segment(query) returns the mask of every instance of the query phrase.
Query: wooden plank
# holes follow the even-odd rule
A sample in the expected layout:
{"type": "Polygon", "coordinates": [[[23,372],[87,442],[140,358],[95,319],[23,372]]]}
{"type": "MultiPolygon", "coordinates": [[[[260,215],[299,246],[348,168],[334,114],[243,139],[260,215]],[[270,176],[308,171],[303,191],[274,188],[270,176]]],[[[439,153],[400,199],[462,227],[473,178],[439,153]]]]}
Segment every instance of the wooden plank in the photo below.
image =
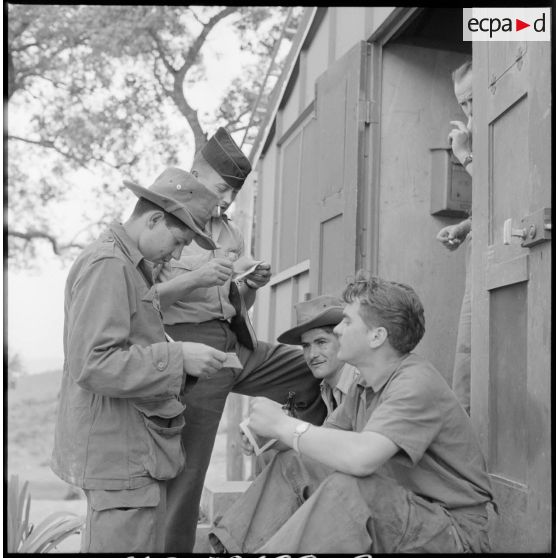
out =
{"type": "Polygon", "coordinates": [[[310,269],[310,261],[311,260],[307,259],[279,272],[273,276],[268,284],[272,286],[276,285],[285,281],[296,275],[298,275],[310,269]]]}
{"type": "Polygon", "coordinates": [[[231,393],[227,399],[227,408],[226,412],[227,426],[226,463],[226,478],[230,481],[235,481],[244,480],[244,458],[241,449],[239,424],[242,420],[242,395],[231,393]]]}
{"type": "Polygon", "coordinates": [[[490,291],[499,288],[516,283],[529,280],[529,254],[524,254],[513,259],[497,263],[489,262],[486,277],[486,289],[490,291]]]}

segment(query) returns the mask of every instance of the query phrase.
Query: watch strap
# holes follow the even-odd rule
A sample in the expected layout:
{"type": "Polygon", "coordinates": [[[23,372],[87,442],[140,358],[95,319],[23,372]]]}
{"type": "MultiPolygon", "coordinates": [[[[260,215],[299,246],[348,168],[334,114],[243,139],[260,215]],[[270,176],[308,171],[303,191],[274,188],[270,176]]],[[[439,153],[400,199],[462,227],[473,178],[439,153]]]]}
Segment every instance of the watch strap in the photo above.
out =
{"type": "Polygon", "coordinates": [[[302,435],[308,430],[311,425],[309,422],[300,422],[295,428],[293,435],[292,448],[298,453],[300,453],[299,446],[299,440],[302,435]]]}

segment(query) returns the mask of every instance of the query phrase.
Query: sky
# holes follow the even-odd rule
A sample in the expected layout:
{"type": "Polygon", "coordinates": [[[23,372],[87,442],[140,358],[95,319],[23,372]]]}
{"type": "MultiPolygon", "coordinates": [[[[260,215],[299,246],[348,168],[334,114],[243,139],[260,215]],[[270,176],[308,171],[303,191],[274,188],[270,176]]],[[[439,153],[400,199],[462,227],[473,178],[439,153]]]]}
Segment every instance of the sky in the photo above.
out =
{"type": "MultiPolygon", "coordinates": [[[[32,374],[61,369],[63,365],[63,321],[64,287],[69,265],[65,265],[48,250],[44,250],[40,270],[15,270],[8,267],[4,276],[5,286],[5,304],[4,309],[7,326],[8,353],[10,357],[15,353],[19,355],[25,373],[32,374]]],[[[188,99],[201,111],[214,111],[227,86],[238,73],[238,68],[245,64],[250,55],[246,52],[242,53],[233,47],[237,42],[234,34],[223,27],[218,34],[210,36],[205,57],[207,79],[188,91],[188,99]]],[[[66,226],[80,227],[71,221],[73,203],[82,206],[88,202],[82,199],[74,199],[62,209],[66,226]]],[[[130,209],[136,200],[132,195],[130,205],[130,209]]],[[[189,165],[192,161],[184,161],[183,166],[189,165]]]]}

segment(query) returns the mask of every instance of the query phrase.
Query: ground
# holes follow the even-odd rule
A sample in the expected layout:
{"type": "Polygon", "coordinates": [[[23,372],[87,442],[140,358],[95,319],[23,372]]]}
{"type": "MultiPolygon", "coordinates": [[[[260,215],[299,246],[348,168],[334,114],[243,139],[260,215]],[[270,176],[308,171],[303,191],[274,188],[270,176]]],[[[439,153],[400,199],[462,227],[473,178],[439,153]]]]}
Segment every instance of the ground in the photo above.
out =
{"type": "MultiPolygon", "coordinates": [[[[72,487],[57,477],[49,468],[49,464],[53,443],[57,396],[60,384],[61,371],[54,371],[40,374],[25,375],[18,378],[15,388],[6,391],[7,403],[7,460],[7,478],[17,473],[21,484],[28,480],[31,497],[30,522],[36,525],[52,512],[67,511],[85,516],[85,502],[82,491],[72,487]]],[[[209,479],[224,480],[226,476],[226,463],[225,459],[226,443],[225,427],[223,423],[220,428],[207,477],[209,479]]],[[[58,552],[67,552],[71,553],[79,551],[79,535],[74,535],[61,543],[58,552]]]]}

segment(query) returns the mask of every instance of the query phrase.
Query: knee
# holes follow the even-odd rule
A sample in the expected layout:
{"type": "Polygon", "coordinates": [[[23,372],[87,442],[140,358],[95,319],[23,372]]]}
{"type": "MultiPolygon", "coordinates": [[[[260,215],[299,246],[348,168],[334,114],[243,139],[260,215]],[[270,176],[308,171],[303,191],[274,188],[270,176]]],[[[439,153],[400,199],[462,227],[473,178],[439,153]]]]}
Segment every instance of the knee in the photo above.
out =
{"type": "Polygon", "coordinates": [[[283,451],[279,451],[276,455],[271,458],[271,463],[273,463],[274,467],[279,468],[281,471],[287,478],[297,471],[301,470],[301,462],[300,455],[292,449],[283,451]]]}
{"type": "Polygon", "coordinates": [[[329,490],[335,490],[341,492],[349,492],[358,486],[358,478],[352,475],[336,471],[328,476],[325,480],[322,485],[324,489],[329,490]]]}
{"type": "Polygon", "coordinates": [[[325,489],[334,490],[341,493],[358,493],[362,495],[366,495],[367,499],[378,499],[393,492],[395,485],[394,481],[380,474],[374,473],[365,477],[360,477],[340,472],[335,472],[328,476],[323,485],[325,489]]]}

